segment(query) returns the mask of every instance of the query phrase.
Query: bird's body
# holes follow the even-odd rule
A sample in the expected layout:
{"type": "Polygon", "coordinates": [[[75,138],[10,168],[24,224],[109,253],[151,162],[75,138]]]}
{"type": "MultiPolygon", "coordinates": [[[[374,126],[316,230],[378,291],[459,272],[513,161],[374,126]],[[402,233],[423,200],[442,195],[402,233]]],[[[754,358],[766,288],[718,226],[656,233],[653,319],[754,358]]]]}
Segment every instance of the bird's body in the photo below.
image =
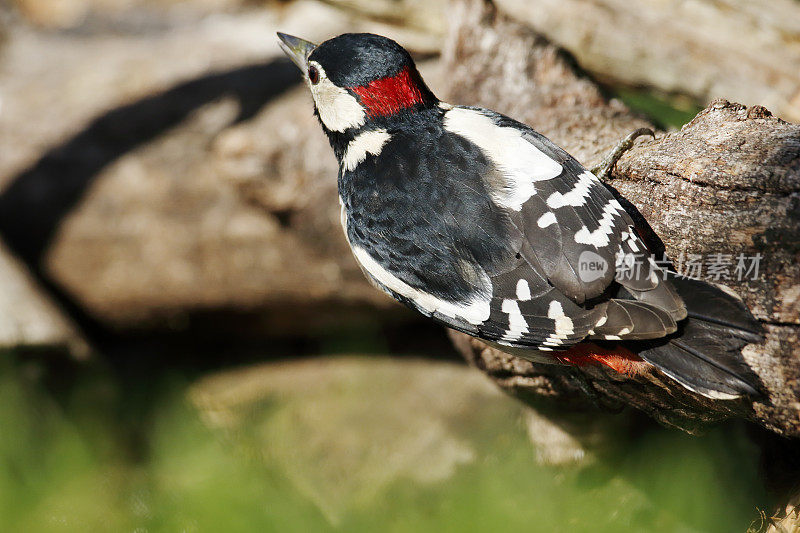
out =
{"type": "Polygon", "coordinates": [[[747,379],[739,351],[744,344],[758,339],[757,325],[739,300],[710,285],[690,280],[669,281],[654,263],[631,218],[611,191],[569,154],[527,126],[490,110],[441,103],[424,84],[407,52],[391,40],[368,34],[345,34],[317,46],[282,34],[286,50],[306,75],[320,121],[340,164],[338,181],[344,231],[359,266],[376,286],[410,307],[446,325],[531,360],[554,363],[598,362],[616,369],[632,368],[620,361],[646,361],[691,390],[713,398],[731,398],[756,391],[747,379]],[[702,295],[703,310],[687,308],[684,290],[700,305],[696,295],[702,295]]]}

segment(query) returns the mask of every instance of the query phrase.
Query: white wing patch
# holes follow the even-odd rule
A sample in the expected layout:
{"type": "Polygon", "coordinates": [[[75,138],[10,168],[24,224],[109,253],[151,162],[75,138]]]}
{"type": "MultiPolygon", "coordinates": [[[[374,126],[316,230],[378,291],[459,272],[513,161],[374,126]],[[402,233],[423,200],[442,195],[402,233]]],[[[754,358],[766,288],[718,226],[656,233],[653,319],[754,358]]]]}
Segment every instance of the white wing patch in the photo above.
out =
{"type": "Polygon", "coordinates": [[[501,310],[509,315],[509,328],[503,338],[506,341],[513,341],[517,340],[525,333],[529,331],[527,322],[525,320],[522,314],[517,301],[512,299],[505,299],[502,303],[501,310]]]}
{"type": "Polygon", "coordinates": [[[546,346],[559,346],[563,344],[563,340],[567,339],[569,335],[574,334],[574,325],[571,319],[567,317],[560,302],[553,300],[550,304],[548,310],[548,318],[553,319],[555,323],[555,331],[547,337],[543,343],[546,346]]]}
{"type": "Polygon", "coordinates": [[[363,248],[356,246],[351,246],[355,257],[363,269],[376,281],[385,288],[412,301],[420,308],[431,314],[437,312],[444,316],[463,320],[471,324],[476,325],[486,321],[490,317],[491,283],[486,273],[482,272],[482,281],[487,294],[475,294],[469,301],[463,302],[447,301],[412,287],[385,269],[363,248]]]}
{"type": "Polygon", "coordinates": [[[389,140],[392,136],[384,129],[377,129],[364,132],[356,136],[348,145],[342,160],[342,164],[345,170],[350,171],[354,170],[358,165],[366,159],[368,154],[379,155],[383,147],[389,140]]]}
{"type": "Polygon", "coordinates": [[[517,298],[521,301],[527,301],[531,300],[532,296],[530,291],[530,287],[526,279],[520,279],[519,280],[516,286],[516,294],[517,298]]]}
{"type": "MultiPolygon", "coordinates": [[[[634,271],[637,259],[636,254],[642,251],[638,244],[638,237],[633,227],[629,227],[629,231],[621,233],[621,243],[616,258],[616,265],[618,276],[630,276],[634,271]]],[[[656,283],[657,280],[652,282],[656,283]]]]}
{"type": "Polygon", "coordinates": [[[636,233],[633,228],[629,228],[629,232],[623,232],[621,240],[625,242],[630,249],[634,252],[638,252],[642,251],[637,242],[638,238],[636,233]]]}
{"type": "Polygon", "coordinates": [[[544,228],[549,226],[557,222],[554,212],[549,211],[543,215],[537,220],[537,224],[539,228],[544,228]]]}
{"type": "Polygon", "coordinates": [[[599,183],[595,175],[588,171],[584,171],[580,176],[573,189],[566,193],[554,192],[547,200],[547,204],[551,209],[555,209],[567,206],[579,207],[583,205],[588,197],[590,188],[596,183],[599,183]]]}
{"type": "Polygon", "coordinates": [[[609,239],[614,227],[614,222],[617,216],[617,213],[623,209],[616,199],[612,199],[603,210],[603,214],[599,222],[599,227],[590,233],[585,225],[575,234],[575,239],[576,243],[593,245],[596,248],[604,247],[609,245],[610,239],[609,239]]]}
{"type": "Polygon", "coordinates": [[[497,126],[492,119],[475,110],[456,107],[446,112],[444,116],[444,126],[446,130],[463,137],[478,146],[500,171],[506,181],[506,187],[494,187],[491,191],[494,201],[499,205],[519,212],[523,205],[536,191],[534,182],[556,178],[563,170],[561,165],[523,138],[523,133],[515,128],[497,126]]]}

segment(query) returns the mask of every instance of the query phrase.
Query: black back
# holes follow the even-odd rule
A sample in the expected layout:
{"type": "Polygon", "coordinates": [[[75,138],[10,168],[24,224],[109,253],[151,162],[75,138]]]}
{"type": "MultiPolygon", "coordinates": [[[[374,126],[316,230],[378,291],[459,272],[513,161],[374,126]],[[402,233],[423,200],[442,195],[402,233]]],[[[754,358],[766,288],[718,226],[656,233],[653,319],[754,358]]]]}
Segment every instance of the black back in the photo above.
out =
{"type": "Polygon", "coordinates": [[[520,244],[507,214],[492,202],[481,176],[493,172],[491,164],[479,148],[461,137],[446,131],[442,126],[440,108],[431,108],[403,117],[401,126],[399,116],[389,128],[392,138],[378,157],[369,157],[355,169],[339,175],[339,188],[350,218],[347,229],[350,243],[366,248],[387,270],[413,287],[448,300],[461,300],[474,293],[476,289],[459,269],[459,261],[479,264],[491,273],[514,255],[520,244]]]}

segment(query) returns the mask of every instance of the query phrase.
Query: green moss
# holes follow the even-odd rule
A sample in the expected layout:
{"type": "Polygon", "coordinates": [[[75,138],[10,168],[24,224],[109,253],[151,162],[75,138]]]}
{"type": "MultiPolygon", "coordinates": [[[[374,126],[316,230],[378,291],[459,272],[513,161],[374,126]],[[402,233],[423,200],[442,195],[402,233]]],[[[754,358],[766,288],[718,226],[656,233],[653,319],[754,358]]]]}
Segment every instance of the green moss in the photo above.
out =
{"type": "Polygon", "coordinates": [[[687,98],[671,97],[659,94],[650,90],[644,89],[619,88],[612,91],[613,95],[618,98],[630,108],[645,115],[650,120],[659,127],[664,129],[679,128],[691,120],[703,108],[694,101],[687,98]]]}

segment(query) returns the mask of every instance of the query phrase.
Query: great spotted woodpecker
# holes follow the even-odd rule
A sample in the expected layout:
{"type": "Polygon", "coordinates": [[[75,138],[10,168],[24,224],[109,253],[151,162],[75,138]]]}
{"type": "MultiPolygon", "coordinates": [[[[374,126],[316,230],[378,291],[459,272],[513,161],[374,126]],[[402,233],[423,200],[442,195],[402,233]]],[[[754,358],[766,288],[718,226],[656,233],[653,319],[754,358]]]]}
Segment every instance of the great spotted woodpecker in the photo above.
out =
{"type": "Polygon", "coordinates": [[[514,355],[540,362],[583,365],[598,362],[625,373],[654,367],[687,389],[716,400],[758,394],[756,382],[740,355],[744,344],[761,341],[760,327],[739,298],[714,285],[683,278],[668,279],[653,262],[631,218],[610,189],[569,154],[526,125],[487,109],[447,104],[438,100],[425,84],[408,52],[391,39],[371,34],[343,34],[318,45],[279,32],[281,48],[301,70],[313,97],[314,110],[339,162],[338,184],[342,224],[353,254],[367,277],[379,288],[406,305],[447,326],[473,336],[514,355]]]}

